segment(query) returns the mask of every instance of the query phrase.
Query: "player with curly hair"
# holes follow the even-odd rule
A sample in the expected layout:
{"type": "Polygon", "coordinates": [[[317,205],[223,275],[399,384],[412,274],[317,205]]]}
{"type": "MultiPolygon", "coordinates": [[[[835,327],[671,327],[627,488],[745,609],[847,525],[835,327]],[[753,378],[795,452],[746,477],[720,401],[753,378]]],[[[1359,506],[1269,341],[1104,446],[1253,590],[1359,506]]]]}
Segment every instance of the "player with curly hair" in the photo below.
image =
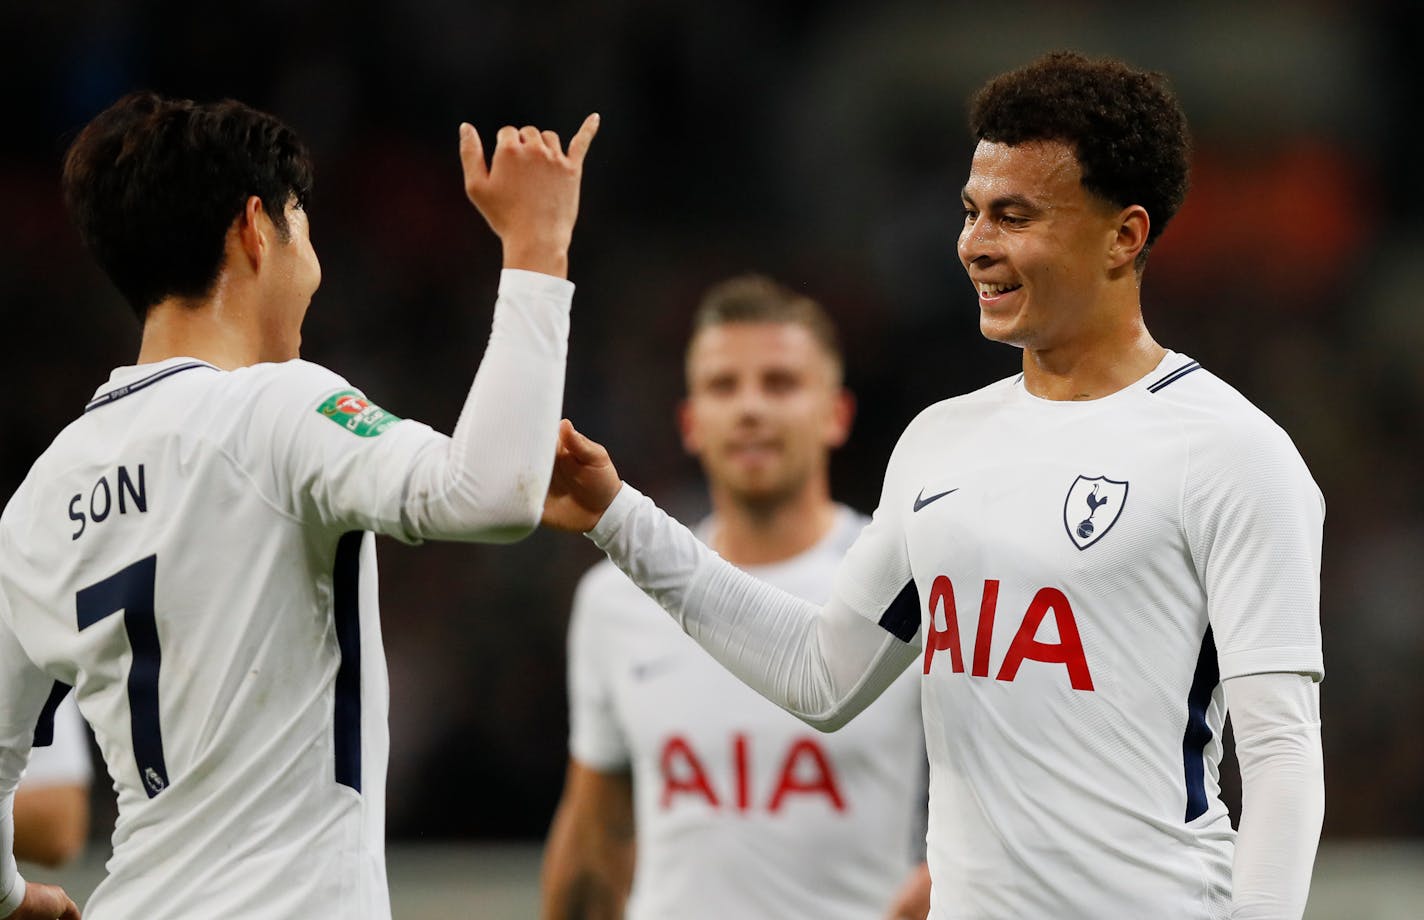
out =
{"type": "Polygon", "coordinates": [[[1323,498],[1288,436],[1236,391],[1189,357],[1158,345],[1143,320],[1140,286],[1148,252],[1186,194],[1189,144],[1184,115],[1163,78],[1111,61],[1058,52],[992,80],[971,101],[971,126],[978,142],[966,185],[958,254],[977,292],[981,333],[1023,350],[1023,373],[929,407],[907,427],[889,461],[878,510],[835,574],[830,600],[819,607],[778,591],[727,564],[618,477],[604,449],[565,425],[544,522],[588,534],[698,642],[749,685],[814,726],[832,731],[856,716],[911,660],[919,664],[931,784],[929,854],[935,918],[1299,918],[1304,910],[1324,806],[1317,686],[1323,672],[1318,611],[1323,498]],[[1231,709],[1244,788],[1239,834],[1217,792],[1222,728],[1231,709]]]}

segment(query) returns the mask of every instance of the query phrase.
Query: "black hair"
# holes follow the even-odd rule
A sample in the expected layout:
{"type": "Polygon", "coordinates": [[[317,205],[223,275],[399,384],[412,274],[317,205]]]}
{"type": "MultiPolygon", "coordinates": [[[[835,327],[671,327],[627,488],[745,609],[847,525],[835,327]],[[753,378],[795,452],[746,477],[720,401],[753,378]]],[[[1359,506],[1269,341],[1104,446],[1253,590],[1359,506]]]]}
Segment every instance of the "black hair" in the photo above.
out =
{"type": "Polygon", "coordinates": [[[1147,211],[1150,223],[1148,239],[1136,263],[1140,269],[1149,250],[1183,202],[1189,185],[1190,138],[1185,114],[1162,74],[1137,70],[1114,59],[1094,59],[1072,52],[1053,52],[990,81],[973,96],[970,106],[970,130],[976,139],[1013,146],[1031,141],[1056,140],[1074,147],[1085,189],[1117,207],[1140,205],[1147,211]]]}
{"type": "Polygon", "coordinates": [[[250,197],[256,195],[285,242],[289,229],[285,209],[291,201],[304,208],[311,194],[312,172],[309,153],[293,131],[278,119],[234,100],[204,104],[139,92],[124,96],[89,122],[80,132],[65,155],[62,180],[65,202],[86,246],[141,320],[152,305],[170,296],[200,298],[211,290],[222,264],[226,234],[250,197]]]}

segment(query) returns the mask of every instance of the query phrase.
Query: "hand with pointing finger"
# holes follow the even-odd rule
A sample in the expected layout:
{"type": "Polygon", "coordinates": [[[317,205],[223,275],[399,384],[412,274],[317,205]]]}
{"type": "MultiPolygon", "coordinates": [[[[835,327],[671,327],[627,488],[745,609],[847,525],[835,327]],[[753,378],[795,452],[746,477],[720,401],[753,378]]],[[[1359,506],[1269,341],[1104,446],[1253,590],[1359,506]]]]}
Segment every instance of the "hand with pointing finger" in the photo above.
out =
{"type": "Polygon", "coordinates": [[[564,151],[557,133],[528,126],[518,129],[507,125],[497,132],[494,153],[487,164],[480,134],[469,123],[460,125],[460,149],[466,194],[502,241],[505,267],[530,270],[566,278],[568,250],[578,210],[583,161],[601,122],[598,114],[589,115],[564,151]]]}

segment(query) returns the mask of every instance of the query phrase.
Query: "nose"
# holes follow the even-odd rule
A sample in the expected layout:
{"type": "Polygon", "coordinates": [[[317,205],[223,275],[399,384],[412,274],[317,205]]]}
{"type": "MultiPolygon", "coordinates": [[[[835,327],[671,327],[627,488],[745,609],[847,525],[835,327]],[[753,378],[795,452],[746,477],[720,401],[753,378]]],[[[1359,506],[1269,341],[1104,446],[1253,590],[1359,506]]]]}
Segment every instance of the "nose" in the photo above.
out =
{"type": "Polygon", "coordinates": [[[993,225],[984,214],[979,214],[971,220],[967,217],[958,239],[957,250],[961,262],[966,269],[977,261],[993,259],[996,245],[993,225]]]}

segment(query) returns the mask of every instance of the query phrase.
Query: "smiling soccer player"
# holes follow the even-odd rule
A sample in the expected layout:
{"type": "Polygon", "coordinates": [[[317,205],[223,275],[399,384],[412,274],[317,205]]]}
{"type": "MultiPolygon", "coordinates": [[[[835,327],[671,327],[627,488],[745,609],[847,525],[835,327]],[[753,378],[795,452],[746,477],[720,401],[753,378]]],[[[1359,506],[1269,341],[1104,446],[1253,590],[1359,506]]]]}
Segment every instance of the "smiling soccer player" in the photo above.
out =
{"type": "Polygon", "coordinates": [[[1162,78],[1111,61],[1058,52],[989,82],[971,102],[971,127],[978,142],[965,190],[959,256],[977,292],[981,332],[1023,350],[1023,373],[926,408],[906,429],[890,460],[877,513],[837,571],[830,600],[819,607],[777,591],[722,562],[636,490],[621,484],[605,451],[565,425],[545,522],[589,535],[702,645],[752,687],[819,728],[835,729],[863,710],[912,659],[920,662],[931,777],[929,852],[935,918],[1299,918],[1304,910],[1323,811],[1318,687],[1323,671],[1318,615],[1323,498],[1287,435],[1237,392],[1189,357],[1158,345],[1142,319],[1141,281],[1149,250],[1182,201],[1187,185],[1188,141],[1184,115],[1162,78]],[[1216,783],[1227,707],[1234,723],[1244,791],[1240,833],[1233,832],[1216,783]]]}

